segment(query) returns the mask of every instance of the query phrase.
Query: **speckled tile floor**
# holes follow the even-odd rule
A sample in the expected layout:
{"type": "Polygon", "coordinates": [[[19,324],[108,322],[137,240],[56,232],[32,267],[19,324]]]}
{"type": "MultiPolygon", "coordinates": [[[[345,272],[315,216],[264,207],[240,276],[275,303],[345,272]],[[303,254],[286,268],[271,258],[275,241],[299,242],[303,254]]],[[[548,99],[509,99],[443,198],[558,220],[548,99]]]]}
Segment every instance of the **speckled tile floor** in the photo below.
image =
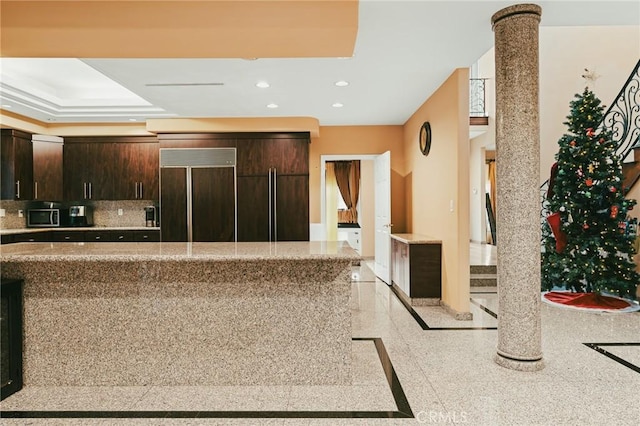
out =
{"type": "Polygon", "coordinates": [[[473,321],[451,321],[439,307],[416,307],[418,315],[436,330],[424,330],[385,284],[373,278],[370,270],[364,265],[354,270],[352,289],[353,385],[345,387],[317,386],[228,387],[151,387],[87,388],[28,387],[1,402],[0,410],[47,410],[66,411],[115,410],[141,412],[205,414],[217,411],[231,413],[220,418],[49,418],[1,419],[2,425],[357,425],[461,424],[487,426],[500,425],[636,425],[640,416],[640,313],[604,314],[581,312],[542,305],[543,345],[545,369],[534,373],[516,372],[502,368],[492,361],[496,346],[497,330],[472,328],[496,326],[497,320],[479,305],[499,315],[495,288],[472,288],[473,321]],[[397,395],[389,384],[387,371],[383,369],[380,356],[371,340],[357,340],[357,338],[380,338],[413,416],[409,418],[348,418],[349,413],[391,413],[399,410],[397,395]],[[602,348],[637,368],[626,366],[585,345],[585,343],[610,343],[602,348]],[[260,417],[260,412],[281,413],[273,418],[260,417]],[[315,418],[318,412],[325,413],[326,418],[315,418]]]}

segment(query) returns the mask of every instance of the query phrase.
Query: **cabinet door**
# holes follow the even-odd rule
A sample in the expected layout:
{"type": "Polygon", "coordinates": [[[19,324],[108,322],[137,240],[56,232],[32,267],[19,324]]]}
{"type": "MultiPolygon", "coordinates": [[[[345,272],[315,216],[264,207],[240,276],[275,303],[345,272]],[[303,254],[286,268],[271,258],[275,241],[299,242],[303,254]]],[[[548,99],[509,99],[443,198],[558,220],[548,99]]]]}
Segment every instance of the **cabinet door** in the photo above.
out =
{"type": "Polygon", "coordinates": [[[162,168],[160,176],[162,189],[160,196],[160,207],[161,241],[166,242],[187,242],[187,222],[186,217],[187,211],[186,172],[186,168],[162,168]]]}
{"type": "Polygon", "coordinates": [[[268,149],[270,140],[261,138],[249,139],[244,138],[237,141],[237,172],[239,176],[249,176],[266,175],[270,167],[268,155],[268,149]]]}
{"type": "Polygon", "coordinates": [[[288,176],[278,175],[276,179],[277,183],[275,190],[276,204],[275,221],[277,228],[277,241],[309,241],[309,189],[308,176],[288,176]]]}
{"type": "Polygon", "coordinates": [[[33,141],[33,148],[34,189],[34,200],[59,200],[63,199],[63,143],[40,141],[33,141]]]}
{"type": "Polygon", "coordinates": [[[9,129],[2,129],[1,146],[1,170],[2,174],[1,187],[1,198],[8,200],[29,200],[33,198],[33,153],[30,135],[26,133],[9,129]]]}
{"type": "Polygon", "coordinates": [[[233,168],[227,167],[223,168],[192,168],[192,234],[194,242],[229,242],[234,241],[235,233],[235,193],[233,168]]]}
{"type": "Polygon", "coordinates": [[[237,190],[238,204],[238,241],[249,242],[262,242],[269,241],[269,180],[267,175],[262,176],[252,176],[238,177],[238,186],[237,190]]]}
{"type": "Polygon", "coordinates": [[[134,145],[135,155],[134,168],[137,172],[136,182],[140,182],[138,188],[138,199],[151,200],[158,200],[159,194],[159,143],[139,143],[134,145]]]}
{"type": "Polygon", "coordinates": [[[17,187],[18,187],[15,199],[25,200],[29,200],[33,199],[33,153],[32,142],[30,138],[18,137],[14,137],[14,142],[16,145],[16,160],[15,168],[17,187]]]}
{"type": "Polygon", "coordinates": [[[270,141],[268,152],[268,161],[271,166],[275,168],[278,174],[309,174],[309,140],[297,138],[277,138],[270,141]]]}
{"type": "Polygon", "coordinates": [[[65,143],[63,146],[63,191],[64,199],[68,201],[76,201],[83,200],[88,198],[87,187],[88,179],[86,171],[88,158],[87,149],[87,144],[73,143],[65,143]]]}
{"type": "Polygon", "coordinates": [[[125,166],[119,165],[120,156],[119,149],[120,144],[112,143],[87,143],[87,156],[86,161],[89,199],[96,200],[112,200],[119,199],[119,192],[116,188],[116,182],[120,182],[122,175],[125,166]]]}

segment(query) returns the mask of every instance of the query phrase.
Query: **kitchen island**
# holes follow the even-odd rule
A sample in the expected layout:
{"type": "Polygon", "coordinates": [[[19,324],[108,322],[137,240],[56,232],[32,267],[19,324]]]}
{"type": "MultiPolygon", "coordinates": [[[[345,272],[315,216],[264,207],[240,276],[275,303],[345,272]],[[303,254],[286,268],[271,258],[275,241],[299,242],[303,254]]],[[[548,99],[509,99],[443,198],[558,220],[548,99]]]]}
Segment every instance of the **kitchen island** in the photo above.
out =
{"type": "Polygon", "coordinates": [[[344,243],[307,242],[281,242],[277,243],[19,243],[2,247],[1,268],[2,277],[24,279],[24,385],[70,386],[209,385],[347,385],[351,383],[350,266],[360,257],[344,243]]]}

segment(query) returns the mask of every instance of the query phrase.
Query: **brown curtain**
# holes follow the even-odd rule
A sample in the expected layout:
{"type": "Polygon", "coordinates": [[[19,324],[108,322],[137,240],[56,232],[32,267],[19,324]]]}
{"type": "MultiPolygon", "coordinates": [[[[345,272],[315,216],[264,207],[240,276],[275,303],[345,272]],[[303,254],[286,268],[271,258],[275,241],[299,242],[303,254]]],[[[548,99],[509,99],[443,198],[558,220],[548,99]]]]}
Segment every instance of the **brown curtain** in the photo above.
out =
{"type": "Polygon", "coordinates": [[[357,206],[359,194],[360,178],[360,160],[355,161],[339,161],[334,163],[334,167],[337,184],[348,211],[340,214],[340,222],[353,223],[358,223],[357,206]]]}
{"type": "Polygon", "coordinates": [[[491,202],[491,206],[495,216],[497,214],[496,205],[496,198],[497,194],[496,187],[496,165],[495,161],[490,161],[488,164],[488,178],[490,182],[490,186],[491,190],[490,195],[491,202]]]}
{"type": "Polygon", "coordinates": [[[358,217],[357,206],[359,197],[360,177],[360,160],[356,160],[351,162],[350,178],[349,182],[350,190],[351,206],[350,210],[352,214],[352,223],[358,223],[358,217]]]}

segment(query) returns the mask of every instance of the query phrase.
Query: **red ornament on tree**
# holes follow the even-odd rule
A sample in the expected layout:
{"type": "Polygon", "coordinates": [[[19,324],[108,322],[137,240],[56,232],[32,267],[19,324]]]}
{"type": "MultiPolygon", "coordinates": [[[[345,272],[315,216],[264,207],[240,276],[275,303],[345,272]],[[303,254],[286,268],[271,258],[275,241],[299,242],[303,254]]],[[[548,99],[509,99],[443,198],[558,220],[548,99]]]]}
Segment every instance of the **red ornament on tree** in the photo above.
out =
{"type": "Polygon", "coordinates": [[[588,187],[594,186],[593,185],[593,179],[591,178],[587,178],[585,182],[588,187]]]}
{"type": "Polygon", "coordinates": [[[595,133],[594,132],[592,128],[588,128],[586,132],[587,136],[590,137],[594,136],[595,133]]]}
{"type": "Polygon", "coordinates": [[[606,141],[605,140],[604,138],[600,138],[599,141],[600,144],[602,144],[606,141]]]}
{"type": "Polygon", "coordinates": [[[613,186],[612,185],[609,189],[609,191],[613,193],[617,192],[617,189],[613,186]]]}
{"type": "Polygon", "coordinates": [[[616,218],[618,214],[618,211],[619,209],[617,205],[613,205],[611,208],[610,218],[616,218]]]}
{"type": "Polygon", "coordinates": [[[573,140],[570,142],[570,146],[573,147],[577,146],[576,145],[576,141],[574,140],[573,140]]]}
{"type": "Polygon", "coordinates": [[[586,223],[583,224],[583,229],[589,229],[589,225],[586,223]]]}

